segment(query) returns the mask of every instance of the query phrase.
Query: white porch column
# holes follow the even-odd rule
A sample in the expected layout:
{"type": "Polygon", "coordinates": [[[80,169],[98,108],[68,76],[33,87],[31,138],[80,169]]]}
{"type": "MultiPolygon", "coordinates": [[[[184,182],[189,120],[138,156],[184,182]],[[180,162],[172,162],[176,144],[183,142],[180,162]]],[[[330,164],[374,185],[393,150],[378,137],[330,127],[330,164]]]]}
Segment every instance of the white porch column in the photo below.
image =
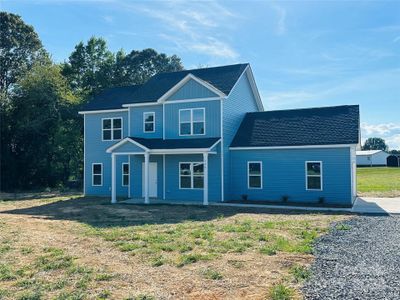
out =
{"type": "Polygon", "coordinates": [[[145,204],[149,204],[149,153],[147,152],[145,152],[144,157],[145,161],[144,168],[144,184],[145,192],[144,190],[145,198],[145,204]]]}
{"type": "Polygon", "coordinates": [[[112,157],[111,172],[111,203],[114,204],[117,202],[116,197],[116,155],[113,153],[112,152],[111,159],[112,157]]]}
{"type": "Polygon", "coordinates": [[[204,173],[204,183],[203,194],[204,192],[203,199],[203,205],[208,205],[208,152],[204,152],[203,155],[204,173]]]}

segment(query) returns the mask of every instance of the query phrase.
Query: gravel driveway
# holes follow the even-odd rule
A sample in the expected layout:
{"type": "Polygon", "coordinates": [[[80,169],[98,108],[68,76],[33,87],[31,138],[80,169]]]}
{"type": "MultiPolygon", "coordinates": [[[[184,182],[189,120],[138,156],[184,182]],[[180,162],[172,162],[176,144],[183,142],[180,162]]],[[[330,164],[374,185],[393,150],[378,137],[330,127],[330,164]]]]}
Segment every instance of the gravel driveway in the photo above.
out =
{"type": "Polygon", "coordinates": [[[337,226],[327,235],[319,239],[315,247],[316,260],[311,268],[312,276],[303,289],[306,299],[375,299],[400,299],[400,215],[395,216],[357,216],[347,221],[343,222],[341,226],[337,226]]]}

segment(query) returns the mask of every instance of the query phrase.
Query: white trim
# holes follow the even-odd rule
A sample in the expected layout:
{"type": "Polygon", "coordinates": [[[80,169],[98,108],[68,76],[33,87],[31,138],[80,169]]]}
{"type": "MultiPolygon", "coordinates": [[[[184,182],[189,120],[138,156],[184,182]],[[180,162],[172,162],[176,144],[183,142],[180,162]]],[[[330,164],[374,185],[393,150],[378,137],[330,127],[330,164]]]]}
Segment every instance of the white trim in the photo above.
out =
{"type": "Polygon", "coordinates": [[[223,117],[223,101],[220,101],[220,128],[221,134],[220,132],[221,137],[220,142],[221,140],[221,147],[220,145],[221,153],[221,202],[224,202],[225,198],[224,200],[224,144],[223,117]]]}
{"type": "Polygon", "coordinates": [[[117,143],[106,149],[107,154],[108,153],[112,153],[113,150],[119,147],[128,142],[129,142],[141,148],[145,151],[148,151],[149,149],[141,144],[135,141],[128,137],[126,137],[117,143]]]}
{"type": "Polygon", "coordinates": [[[132,109],[128,108],[128,136],[131,136],[131,125],[130,127],[131,123],[130,118],[131,114],[131,110],[132,109]]]}
{"type": "Polygon", "coordinates": [[[242,78],[244,74],[247,74],[247,77],[254,96],[256,101],[257,106],[259,110],[260,111],[264,111],[264,109],[261,97],[260,96],[258,89],[255,82],[254,76],[251,69],[250,65],[248,63],[248,65],[244,70],[232,88],[228,96],[229,97],[234,90],[242,78]]]}
{"type": "Polygon", "coordinates": [[[127,109],[109,109],[107,110],[101,110],[85,111],[79,111],[78,114],[95,114],[102,113],[119,112],[124,112],[129,110],[127,109]]]}
{"type": "Polygon", "coordinates": [[[305,179],[306,177],[305,184],[306,182],[305,187],[307,191],[323,191],[323,165],[322,161],[305,161],[305,179]],[[319,163],[320,165],[320,175],[308,175],[307,170],[307,164],[310,163],[319,163]],[[319,189],[309,189],[308,186],[308,177],[319,177],[320,179],[320,184],[321,188],[319,189]]]}
{"type": "Polygon", "coordinates": [[[129,188],[130,179],[130,175],[129,162],[123,162],[121,166],[121,175],[122,173],[121,182],[121,186],[123,187],[127,187],[129,188]],[[128,176],[128,184],[126,185],[124,185],[124,176],[128,175],[126,176],[128,176]],[[128,174],[125,174],[124,171],[124,165],[128,165],[128,174]]]}
{"type": "Polygon", "coordinates": [[[116,158],[115,154],[112,154],[111,156],[112,160],[111,167],[111,203],[113,204],[117,202],[116,195],[116,158]]]}
{"type": "MultiPolygon", "coordinates": [[[[178,130],[179,136],[201,136],[206,135],[206,112],[205,107],[201,107],[197,108],[187,108],[179,109],[178,112],[178,130]],[[203,113],[204,133],[196,134],[194,132],[194,128],[193,111],[195,110],[201,110],[204,112],[203,113]],[[190,129],[191,133],[189,134],[181,134],[181,111],[190,111],[190,121],[188,122],[182,122],[185,123],[190,123],[190,129]]],[[[202,121],[198,121],[195,123],[199,123],[202,121]]]]}
{"type": "Polygon", "coordinates": [[[211,149],[207,148],[196,148],[188,149],[182,148],[184,149],[154,149],[147,151],[151,154],[201,154],[205,152],[207,152],[210,154],[215,154],[218,152],[214,151],[208,151],[211,149]]]}
{"type": "Polygon", "coordinates": [[[91,170],[91,176],[92,182],[92,186],[98,187],[103,186],[103,163],[92,163],[91,170]],[[101,177],[101,183],[100,185],[94,184],[94,175],[100,175],[101,177]],[[94,165],[101,165],[101,173],[99,174],[94,174],[94,165]]]}
{"type": "Polygon", "coordinates": [[[250,189],[255,189],[260,190],[258,189],[263,189],[263,165],[262,161],[248,161],[247,164],[247,188],[250,189]],[[251,175],[249,171],[249,167],[251,163],[261,164],[260,165],[260,175],[251,175]],[[250,187],[250,176],[260,176],[260,187],[250,187]]]}
{"type": "Polygon", "coordinates": [[[151,112],[143,112],[143,133],[154,133],[155,131],[156,122],[156,118],[155,114],[156,115],[154,111],[149,111],[151,112]],[[148,124],[152,123],[153,125],[153,130],[151,131],[146,131],[145,126],[148,122],[148,124]],[[146,119],[145,115],[153,115],[153,120],[152,122],[146,121],[146,119]]]}
{"type": "Polygon", "coordinates": [[[350,167],[351,183],[351,187],[352,203],[354,202],[357,196],[357,157],[356,146],[352,146],[351,148],[350,146],[350,167]]]}
{"type": "Polygon", "coordinates": [[[229,147],[230,150],[258,150],[279,149],[308,149],[329,148],[347,148],[353,146],[353,144],[334,144],[330,145],[314,145],[294,146],[275,146],[255,147],[229,147]]]}
{"type": "Polygon", "coordinates": [[[221,100],[225,98],[223,97],[210,97],[206,98],[195,98],[191,99],[177,100],[170,100],[162,103],[167,104],[181,103],[198,102],[215,101],[221,100]]]}
{"type": "Polygon", "coordinates": [[[163,135],[163,139],[165,139],[165,103],[163,103],[162,106],[163,113],[162,116],[163,121],[162,122],[163,135]]]}
{"type": "Polygon", "coordinates": [[[84,117],[83,129],[84,129],[83,154],[84,158],[83,165],[83,194],[85,197],[86,193],[86,172],[87,174],[86,169],[86,146],[85,148],[86,140],[86,117],[84,114],[83,118],[84,117]]]}
{"type": "Polygon", "coordinates": [[[216,146],[217,144],[221,142],[221,139],[220,139],[216,141],[213,145],[208,148],[210,150],[216,146]]]}
{"type": "Polygon", "coordinates": [[[129,178],[128,193],[128,197],[131,198],[131,155],[128,155],[129,172],[129,178]]]}
{"type": "Polygon", "coordinates": [[[159,103],[161,103],[165,101],[176,92],[185,84],[190,80],[193,80],[211,91],[216,94],[220,97],[222,97],[226,96],[224,93],[212,85],[205,81],[197,77],[190,73],[189,73],[180,81],[169,90],[156,101],[159,103]]]}
{"type": "MultiPolygon", "coordinates": [[[[103,117],[105,118],[101,118],[101,138],[103,142],[116,141],[123,140],[123,117],[103,117]],[[114,139],[114,122],[115,119],[120,119],[121,121],[121,138],[119,139],[114,139]],[[111,128],[109,129],[104,129],[103,124],[104,120],[111,120],[111,128]],[[104,130],[109,130],[111,133],[111,139],[107,140],[104,139],[104,130]]],[[[120,128],[116,128],[115,130],[117,130],[120,128]]]]}
{"type": "Polygon", "coordinates": [[[146,153],[144,152],[122,152],[118,153],[111,153],[117,156],[120,155],[143,155],[146,153]]]}
{"type": "Polygon", "coordinates": [[[164,201],[166,197],[165,196],[166,194],[165,193],[166,189],[165,184],[166,181],[165,176],[166,172],[165,172],[166,170],[165,161],[166,163],[165,154],[163,154],[163,199],[164,201]]]}
{"type": "Polygon", "coordinates": [[[144,192],[145,204],[149,204],[149,164],[150,156],[148,152],[145,152],[144,155],[144,192]]]}
{"type": "Polygon", "coordinates": [[[206,152],[204,153],[203,154],[203,205],[208,205],[208,196],[209,191],[208,190],[208,168],[209,170],[208,163],[208,153],[206,152]]]}
{"type": "Polygon", "coordinates": [[[179,190],[203,190],[204,188],[204,161],[193,161],[191,162],[179,162],[179,167],[178,171],[179,183],[178,188],[179,186],[179,190]],[[196,175],[196,177],[203,177],[203,188],[194,188],[194,177],[193,168],[194,164],[203,164],[203,175],[196,175]],[[186,177],[190,177],[191,181],[191,187],[189,188],[182,188],[181,185],[181,176],[186,177]],[[190,175],[181,175],[181,164],[189,164],[190,166],[190,175]]]}
{"type": "Polygon", "coordinates": [[[141,103],[123,104],[122,107],[136,107],[149,106],[158,105],[161,103],[153,102],[139,102],[141,103]]]}

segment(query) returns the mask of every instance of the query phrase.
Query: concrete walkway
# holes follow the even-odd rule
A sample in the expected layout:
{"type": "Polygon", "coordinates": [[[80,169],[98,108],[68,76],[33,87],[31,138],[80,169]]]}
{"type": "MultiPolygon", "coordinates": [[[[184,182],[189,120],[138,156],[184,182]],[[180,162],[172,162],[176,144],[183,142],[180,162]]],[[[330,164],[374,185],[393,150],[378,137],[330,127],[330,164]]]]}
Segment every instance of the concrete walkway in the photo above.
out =
{"type": "Polygon", "coordinates": [[[355,202],[351,212],[357,213],[374,214],[400,214],[400,197],[394,198],[383,198],[363,197],[359,197],[355,202]]]}
{"type": "MultiPolygon", "coordinates": [[[[288,210],[322,211],[341,212],[348,212],[366,214],[400,214],[400,197],[394,198],[382,198],[362,197],[358,197],[355,202],[352,208],[321,207],[307,206],[276,205],[252,204],[227,203],[215,202],[210,202],[209,205],[214,206],[250,207],[257,208],[264,208],[288,210]]],[[[150,199],[150,203],[153,204],[192,205],[202,205],[202,202],[192,201],[184,201],[180,200],[171,201],[159,199],[150,199]]],[[[120,203],[131,204],[144,204],[144,200],[140,198],[138,199],[129,199],[124,201],[120,201],[120,203]]]]}

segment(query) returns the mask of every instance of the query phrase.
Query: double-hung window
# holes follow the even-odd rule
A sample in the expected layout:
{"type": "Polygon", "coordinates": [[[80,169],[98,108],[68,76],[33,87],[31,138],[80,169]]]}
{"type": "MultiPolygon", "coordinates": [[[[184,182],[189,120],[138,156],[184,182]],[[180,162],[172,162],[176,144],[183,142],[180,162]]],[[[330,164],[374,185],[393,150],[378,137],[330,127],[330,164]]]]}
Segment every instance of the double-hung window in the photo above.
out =
{"type": "Polygon", "coordinates": [[[251,189],[261,189],[262,187],[262,162],[256,161],[249,161],[248,164],[248,173],[247,171],[248,177],[248,188],[251,189]]]}
{"type": "Polygon", "coordinates": [[[179,133],[181,136],[188,135],[205,135],[205,108],[193,108],[191,109],[183,109],[179,110],[179,133]]]}
{"type": "Polygon", "coordinates": [[[102,120],[102,137],[103,141],[120,140],[122,137],[122,118],[105,118],[103,119],[102,120]]]}
{"type": "Polygon", "coordinates": [[[129,163],[123,163],[122,166],[122,186],[128,186],[129,184],[129,163]]]}
{"type": "Polygon", "coordinates": [[[103,167],[102,163],[93,163],[92,166],[92,186],[102,186],[102,172],[103,167]]]}
{"type": "Polygon", "coordinates": [[[320,161],[306,161],[306,189],[309,190],[322,190],[322,162],[320,161]]]}
{"type": "Polygon", "coordinates": [[[155,113],[153,112],[144,112],[143,115],[143,130],[146,134],[147,133],[155,132],[155,113]]]}
{"type": "Polygon", "coordinates": [[[180,189],[202,189],[204,186],[204,164],[201,162],[182,162],[179,164],[180,174],[180,189]]]}

